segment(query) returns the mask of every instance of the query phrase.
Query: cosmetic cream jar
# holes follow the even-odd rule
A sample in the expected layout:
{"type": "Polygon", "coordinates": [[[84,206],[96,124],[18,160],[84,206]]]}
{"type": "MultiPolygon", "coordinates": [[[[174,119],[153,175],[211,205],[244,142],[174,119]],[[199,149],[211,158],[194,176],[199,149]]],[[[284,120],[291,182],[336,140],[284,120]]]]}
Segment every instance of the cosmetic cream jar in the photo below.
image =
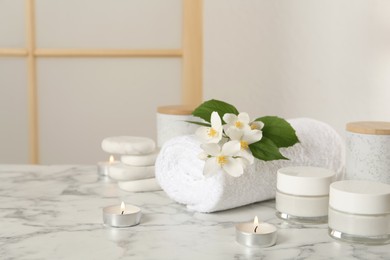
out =
{"type": "Polygon", "coordinates": [[[345,179],[358,180],[364,180],[375,181],[390,184],[390,122],[381,122],[370,121],[366,122],[352,122],[347,124],[346,129],[346,166],[345,179]]]}
{"type": "Polygon", "coordinates": [[[277,210],[276,214],[279,218],[293,222],[313,224],[326,223],[328,214],[329,190],[329,186],[335,178],[335,172],[327,169],[315,167],[302,166],[300,167],[287,167],[279,169],[277,173],[276,209],[277,210]]]}
{"type": "Polygon", "coordinates": [[[369,181],[350,180],[346,180],[332,183],[330,187],[329,214],[329,233],[332,238],[354,243],[371,244],[383,244],[390,243],[390,185],[382,183],[369,181]]]}
{"type": "Polygon", "coordinates": [[[192,116],[192,113],[194,108],[189,106],[184,106],[178,105],[176,106],[166,106],[158,107],[157,112],[157,146],[161,148],[165,142],[172,138],[183,135],[187,135],[194,134],[199,125],[193,124],[187,121],[200,121],[199,118],[192,116]]]}

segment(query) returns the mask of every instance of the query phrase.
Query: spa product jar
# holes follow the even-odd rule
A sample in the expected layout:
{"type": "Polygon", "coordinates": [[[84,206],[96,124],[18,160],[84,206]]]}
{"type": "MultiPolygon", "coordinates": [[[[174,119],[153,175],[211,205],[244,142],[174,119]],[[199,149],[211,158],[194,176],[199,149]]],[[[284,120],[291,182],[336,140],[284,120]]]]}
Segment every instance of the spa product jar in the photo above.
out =
{"type": "Polygon", "coordinates": [[[331,237],[347,242],[367,244],[383,244],[390,243],[390,185],[377,182],[357,180],[346,180],[332,183],[330,187],[329,212],[329,233],[331,237]]]}
{"type": "Polygon", "coordinates": [[[157,143],[158,147],[162,147],[163,144],[170,139],[177,136],[195,134],[196,129],[199,127],[198,125],[186,122],[187,121],[199,121],[199,119],[191,115],[195,107],[186,106],[178,105],[176,106],[162,106],[157,108],[157,143]]]}
{"type": "Polygon", "coordinates": [[[276,207],[277,211],[276,214],[279,218],[293,222],[313,224],[326,223],[328,214],[329,190],[329,186],[334,180],[335,176],[335,172],[324,168],[304,166],[298,167],[287,167],[279,169],[277,173],[276,207]]]}
{"type": "Polygon", "coordinates": [[[366,180],[376,181],[384,183],[390,184],[390,122],[353,122],[346,125],[346,164],[345,179],[366,180]]]}

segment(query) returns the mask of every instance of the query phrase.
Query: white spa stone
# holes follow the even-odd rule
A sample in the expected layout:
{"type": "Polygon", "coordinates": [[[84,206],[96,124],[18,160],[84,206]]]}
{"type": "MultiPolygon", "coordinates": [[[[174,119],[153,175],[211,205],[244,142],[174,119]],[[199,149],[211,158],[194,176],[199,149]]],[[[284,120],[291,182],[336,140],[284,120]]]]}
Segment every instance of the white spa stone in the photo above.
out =
{"type": "Polygon", "coordinates": [[[105,138],[102,142],[101,146],[103,150],[108,153],[114,154],[131,155],[145,155],[154,152],[156,147],[155,142],[151,139],[146,137],[124,136],[117,136],[105,138]]]}
{"type": "Polygon", "coordinates": [[[127,165],[138,166],[149,166],[154,165],[157,157],[159,153],[159,149],[158,149],[153,152],[149,154],[143,155],[122,155],[121,158],[121,162],[127,165]]]}
{"type": "Polygon", "coordinates": [[[111,167],[110,166],[109,175],[112,179],[119,181],[129,181],[145,179],[151,178],[155,176],[155,167],[153,166],[131,166],[122,164],[118,164],[111,167]]]}
{"type": "Polygon", "coordinates": [[[151,178],[149,179],[138,180],[132,181],[122,182],[118,182],[118,185],[120,189],[131,192],[141,192],[156,191],[161,190],[161,188],[155,178],[151,178]]]}

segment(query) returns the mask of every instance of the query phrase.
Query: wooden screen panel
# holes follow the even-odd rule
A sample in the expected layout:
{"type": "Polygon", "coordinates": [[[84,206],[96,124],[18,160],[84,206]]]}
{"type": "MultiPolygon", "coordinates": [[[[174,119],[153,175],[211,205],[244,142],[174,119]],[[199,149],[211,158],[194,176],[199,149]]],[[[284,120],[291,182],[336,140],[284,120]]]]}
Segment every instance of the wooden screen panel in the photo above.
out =
{"type": "Polygon", "coordinates": [[[1,0],[0,3],[0,48],[25,48],[25,31],[24,10],[25,0],[1,0]]]}
{"type": "Polygon", "coordinates": [[[0,57],[0,119],[1,123],[0,132],[0,142],[1,146],[0,153],[0,163],[28,163],[28,144],[27,101],[27,92],[25,87],[27,83],[25,59],[21,58],[7,57],[9,58],[0,57]]]}
{"type": "Polygon", "coordinates": [[[115,49],[181,49],[182,13],[182,0],[129,0],[123,1],[101,0],[63,0],[59,1],[47,0],[36,0],[37,48],[61,48],[94,49],[110,48],[115,49]]]}
{"type": "Polygon", "coordinates": [[[125,135],[146,136],[156,140],[156,107],[167,104],[176,104],[181,102],[180,92],[181,82],[181,59],[177,58],[166,59],[152,58],[139,58],[125,59],[97,58],[93,59],[77,58],[73,59],[61,58],[43,58],[38,60],[39,110],[39,118],[41,163],[95,163],[99,160],[107,159],[108,155],[102,151],[100,145],[103,138],[115,135],[125,135]]]}
{"type": "MultiPolygon", "coordinates": [[[[28,100],[29,158],[31,163],[39,163],[39,135],[38,122],[39,116],[38,112],[37,79],[37,71],[36,62],[38,57],[66,57],[70,58],[79,57],[131,57],[158,57],[163,58],[170,57],[182,57],[182,79],[181,104],[187,104],[196,105],[200,103],[202,99],[202,25],[202,0],[183,0],[182,13],[183,26],[182,39],[182,45],[181,49],[90,49],[57,48],[56,47],[36,49],[36,0],[25,0],[25,17],[20,17],[19,23],[24,18],[26,23],[25,32],[26,38],[25,42],[26,46],[23,48],[4,47],[0,46],[0,57],[26,57],[28,82],[27,86],[28,100]]],[[[177,0],[170,0],[173,2],[177,0]]]]}

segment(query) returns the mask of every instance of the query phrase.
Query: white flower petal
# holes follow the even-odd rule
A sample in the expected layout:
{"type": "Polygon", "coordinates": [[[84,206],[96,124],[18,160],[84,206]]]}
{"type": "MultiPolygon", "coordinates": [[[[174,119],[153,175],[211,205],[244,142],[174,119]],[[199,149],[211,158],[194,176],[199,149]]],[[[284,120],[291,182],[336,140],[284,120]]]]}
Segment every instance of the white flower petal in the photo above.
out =
{"type": "Polygon", "coordinates": [[[231,140],[239,140],[237,141],[241,140],[244,134],[244,131],[234,127],[230,127],[225,131],[228,136],[229,136],[231,140]]]}
{"type": "Polygon", "coordinates": [[[242,175],[244,171],[243,165],[242,165],[241,161],[231,158],[229,158],[228,162],[222,165],[223,170],[230,175],[234,177],[238,177],[242,175]]]}
{"type": "Polygon", "coordinates": [[[250,124],[252,129],[254,130],[257,129],[255,130],[260,130],[264,127],[264,123],[260,121],[254,121],[250,124]]]}
{"type": "Polygon", "coordinates": [[[234,124],[237,120],[237,116],[235,114],[229,113],[225,113],[223,116],[223,120],[228,124],[234,124]]]}
{"type": "Polygon", "coordinates": [[[240,113],[239,112],[238,119],[238,120],[245,124],[249,124],[250,120],[248,113],[244,112],[240,113]]]}
{"type": "Polygon", "coordinates": [[[205,144],[201,144],[201,148],[209,155],[213,156],[217,156],[219,155],[221,151],[221,147],[218,144],[214,143],[207,143],[205,144]]]}
{"type": "Polygon", "coordinates": [[[217,159],[214,157],[212,158],[210,158],[207,160],[206,161],[203,172],[203,175],[207,177],[214,175],[220,168],[221,170],[221,166],[217,163],[217,159]]]}
{"type": "Polygon", "coordinates": [[[220,130],[222,126],[222,122],[220,117],[218,113],[214,111],[213,113],[212,111],[211,118],[211,124],[212,128],[213,128],[218,131],[220,130]]]}
{"type": "Polygon", "coordinates": [[[251,131],[246,131],[245,134],[242,139],[246,141],[249,144],[251,144],[261,140],[263,135],[262,136],[262,131],[258,130],[249,130],[251,131]]]}
{"type": "Polygon", "coordinates": [[[242,162],[244,165],[253,164],[254,160],[254,157],[249,149],[247,150],[241,150],[240,154],[238,155],[242,157],[243,162],[242,162]]]}
{"type": "Polygon", "coordinates": [[[209,139],[208,136],[208,131],[209,127],[202,127],[204,126],[200,127],[196,130],[195,135],[199,138],[203,140],[207,140],[209,139]]]}
{"type": "Polygon", "coordinates": [[[208,154],[205,152],[201,152],[198,156],[199,159],[203,160],[207,160],[209,155],[210,154],[208,154]]]}
{"type": "Polygon", "coordinates": [[[222,146],[221,154],[229,156],[233,156],[237,155],[240,151],[241,149],[241,145],[239,141],[234,140],[226,143],[222,146]]]}

